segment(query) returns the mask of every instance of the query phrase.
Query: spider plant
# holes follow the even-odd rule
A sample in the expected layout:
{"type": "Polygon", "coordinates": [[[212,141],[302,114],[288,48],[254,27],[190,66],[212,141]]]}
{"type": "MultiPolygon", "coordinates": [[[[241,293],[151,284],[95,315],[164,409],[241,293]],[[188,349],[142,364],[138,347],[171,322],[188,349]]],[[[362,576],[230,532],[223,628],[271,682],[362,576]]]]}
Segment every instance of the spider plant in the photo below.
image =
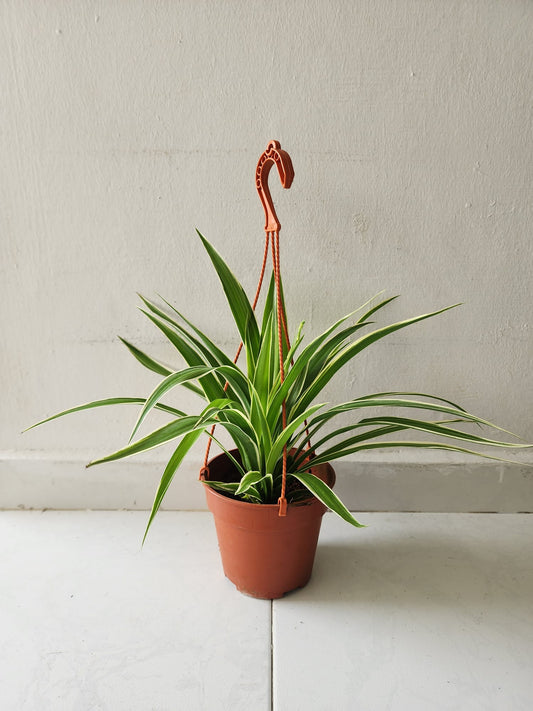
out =
{"type": "Polygon", "coordinates": [[[314,466],[366,450],[406,447],[440,449],[496,459],[500,458],[469,447],[524,447],[529,445],[500,441],[458,429],[455,425],[480,425],[507,432],[446,399],[414,392],[382,392],[358,396],[341,404],[315,403],[318,397],[338,371],[373,343],[399,330],[452,309],[458,304],[372,330],[370,319],[397,297],[370,301],[340,319],[304,346],[302,322],[298,327],[291,348],[283,334],[285,380],[280,379],[275,284],[271,278],[261,320],[257,318],[242,287],[215,248],[198,232],[221,282],[245,351],[246,365],[242,369],[205,334],[168,302],[161,306],[142,296],[143,312],[164,335],[184,361],[184,366],[173,371],[121,337],[122,341],[140,364],[163,378],[147,398],[115,398],[98,400],[63,411],[32,427],[73,412],[109,405],[135,404],[141,407],[128,444],[114,453],[91,462],[88,466],[121,459],[173,441],[177,444],[162,474],[147,526],[145,536],[179,465],[202,433],[218,443],[234,462],[235,482],[205,481],[208,485],[234,498],[253,503],[276,503],[280,495],[283,452],[287,447],[287,492],[289,503],[313,495],[353,526],[361,526],[333,491],[309,471],[310,456],[314,466]],[[198,414],[189,414],[163,403],[162,398],[178,386],[192,391],[203,402],[198,414]],[[154,408],[170,415],[170,422],[148,434],[136,439],[140,427],[154,408]],[[210,428],[215,424],[227,431],[239,452],[236,457],[225,449],[210,428]],[[434,439],[389,439],[399,432],[430,435],[434,439]],[[339,415],[353,416],[352,423],[334,428],[331,424],[339,415]],[[286,428],[282,426],[282,401],[286,401],[286,428]],[[422,411],[431,419],[418,419],[422,411]],[[367,417],[369,410],[382,414],[367,417]]]}

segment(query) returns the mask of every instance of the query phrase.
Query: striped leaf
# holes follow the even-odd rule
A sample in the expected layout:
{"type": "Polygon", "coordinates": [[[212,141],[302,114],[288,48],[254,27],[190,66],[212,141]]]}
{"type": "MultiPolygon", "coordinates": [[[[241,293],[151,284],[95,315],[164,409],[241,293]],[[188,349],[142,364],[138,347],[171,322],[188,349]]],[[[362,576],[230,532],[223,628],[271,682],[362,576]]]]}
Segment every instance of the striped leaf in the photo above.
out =
{"type": "Polygon", "coordinates": [[[352,525],[359,528],[364,527],[364,525],[359,523],[336,495],[322,480],[309,472],[297,472],[289,475],[296,479],[302,484],[318,499],[326,506],[346,521],[352,525]]]}
{"type": "MultiPolygon", "coordinates": [[[[186,416],[171,422],[130,445],[100,459],[91,462],[86,466],[90,467],[98,464],[128,457],[141,452],[155,448],[163,444],[195,430],[198,426],[201,417],[195,416],[186,416]]],[[[214,424],[214,420],[211,422],[204,422],[200,427],[201,431],[210,424],[214,424]]]]}
{"type": "Polygon", "coordinates": [[[420,321],[436,316],[460,305],[456,304],[440,310],[402,321],[374,331],[364,336],[347,346],[334,360],[329,363],[308,388],[300,400],[293,408],[299,411],[310,403],[317,396],[336,373],[347,363],[359,353],[372,344],[390,334],[420,321]]]}
{"type": "Polygon", "coordinates": [[[149,356],[125,339],[119,336],[120,341],[125,345],[136,359],[146,368],[160,375],[164,376],[169,375],[172,371],[162,364],[158,362],[149,356]]]}
{"type": "MultiPolygon", "coordinates": [[[[77,412],[105,406],[109,406],[121,404],[139,404],[143,405],[147,402],[145,398],[117,397],[98,400],[83,404],[63,411],[55,414],[32,425],[22,432],[28,431],[38,426],[63,416],[77,412]]],[[[175,408],[157,402],[154,407],[158,410],[162,411],[177,417],[184,417],[185,413],[175,408]]]]}
{"type": "Polygon", "coordinates": [[[201,430],[191,432],[184,436],[182,440],[175,450],[166,466],[163,474],[156,494],[142,542],[143,546],[151,525],[155,516],[159,510],[164,497],[176,472],[184,458],[201,434],[201,430]]]}
{"type": "Polygon", "coordinates": [[[165,378],[153,391],[146,401],[138,417],[130,437],[130,442],[134,437],[145,418],[149,412],[155,405],[159,399],[165,395],[171,389],[190,380],[194,380],[213,370],[214,369],[204,366],[196,366],[172,373],[165,378]]]}
{"type": "Polygon", "coordinates": [[[199,236],[207,252],[218,275],[225,293],[236,324],[242,340],[250,353],[254,363],[257,358],[260,339],[256,318],[249,301],[242,287],[227,265],[217,251],[197,230],[199,236]]]}
{"type": "MultiPolygon", "coordinates": [[[[488,459],[507,463],[516,464],[516,461],[506,459],[460,447],[437,442],[411,441],[384,441],[357,445],[352,447],[342,448],[333,448],[322,453],[313,459],[313,466],[332,461],[358,452],[377,449],[394,448],[398,449],[405,448],[418,448],[442,450],[468,454],[488,459]]],[[[531,464],[520,462],[524,466],[533,466],[531,464]]]]}

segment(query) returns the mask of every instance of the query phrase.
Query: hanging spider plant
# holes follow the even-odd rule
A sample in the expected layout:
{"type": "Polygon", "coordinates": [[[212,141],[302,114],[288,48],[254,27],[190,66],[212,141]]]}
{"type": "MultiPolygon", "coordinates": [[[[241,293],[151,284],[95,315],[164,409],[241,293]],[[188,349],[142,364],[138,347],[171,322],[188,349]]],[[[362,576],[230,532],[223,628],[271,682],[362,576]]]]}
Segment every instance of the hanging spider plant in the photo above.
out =
{"type": "Polygon", "coordinates": [[[242,287],[213,246],[198,232],[221,282],[245,351],[247,365],[241,369],[204,333],[167,302],[163,308],[143,297],[143,312],[164,335],[183,359],[185,367],[172,371],[124,339],[123,343],[144,367],[162,376],[162,380],[147,398],[114,398],[95,401],[66,410],[44,420],[33,427],[70,413],[108,405],[135,404],[141,406],[128,446],[92,462],[88,466],[125,458],[173,441],[176,447],[164,470],[147,525],[147,532],[177,469],[190,449],[203,433],[216,442],[230,457],[235,467],[235,482],[205,481],[208,485],[228,496],[248,502],[264,504],[276,503],[280,497],[283,451],[287,449],[287,496],[289,503],[313,495],[354,527],[360,525],[332,490],[309,471],[310,456],[314,466],[366,450],[406,447],[447,450],[494,459],[501,458],[469,448],[486,446],[521,448],[529,445],[501,441],[457,429],[456,424],[480,425],[511,434],[445,399],[420,393],[402,392],[383,392],[359,396],[341,404],[315,403],[321,393],[338,371],[369,346],[391,333],[449,310],[459,304],[369,331],[374,315],[397,297],[393,297],[374,303],[373,299],[336,322],[304,347],[302,322],[289,349],[284,333],[284,382],[280,377],[275,288],[272,278],[265,301],[262,319],[258,320],[242,287]],[[161,402],[166,394],[179,386],[192,391],[203,403],[198,414],[189,414],[161,402]],[[170,415],[170,422],[146,435],[136,439],[140,426],[154,408],[170,415]],[[215,424],[227,431],[239,452],[235,457],[226,450],[210,430],[215,424]],[[430,434],[437,440],[381,439],[401,432],[430,434]],[[331,425],[335,418],[348,413],[355,417],[351,423],[335,429],[331,425]],[[426,412],[431,419],[423,420],[408,415],[414,410],[426,412]],[[282,424],[282,403],[286,402],[286,428],[282,424]],[[369,409],[381,412],[378,416],[364,416],[369,409]]]}

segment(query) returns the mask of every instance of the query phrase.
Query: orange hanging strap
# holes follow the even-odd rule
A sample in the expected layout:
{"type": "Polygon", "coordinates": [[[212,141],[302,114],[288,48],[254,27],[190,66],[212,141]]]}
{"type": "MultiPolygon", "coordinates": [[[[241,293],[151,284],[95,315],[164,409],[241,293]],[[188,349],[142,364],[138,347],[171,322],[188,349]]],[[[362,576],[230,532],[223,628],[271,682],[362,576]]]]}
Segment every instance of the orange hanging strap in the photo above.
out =
{"type": "MultiPolygon", "coordinates": [[[[268,177],[270,170],[275,163],[277,167],[283,188],[289,188],[294,177],[292,162],[288,153],[282,150],[279,141],[270,141],[265,152],[260,157],[256,171],[256,186],[265,211],[265,231],[270,235],[274,276],[276,289],[278,341],[280,376],[280,383],[284,383],[284,363],[283,334],[290,349],[287,326],[282,301],[280,271],[279,233],[281,226],[276,214],[268,186],[268,177]]],[[[287,471],[287,445],[283,449],[281,494],[278,500],[280,516],[285,516],[287,512],[286,485],[287,471]]],[[[286,429],[286,404],[283,400],[282,407],[282,429],[286,429]]]]}
{"type": "MultiPolygon", "coordinates": [[[[279,358],[280,380],[282,386],[285,378],[284,369],[283,334],[282,330],[284,321],[283,307],[281,294],[280,271],[279,246],[279,232],[277,231],[272,233],[272,249],[273,265],[276,289],[277,309],[278,342],[279,358]]],[[[279,506],[279,516],[285,516],[287,511],[286,488],[287,464],[287,447],[285,444],[283,449],[282,472],[282,481],[281,494],[278,500],[279,506]]],[[[282,406],[282,429],[285,430],[286,426],[286,403],[283,399],[282,406]]],[[[287,335],[287,347],[290,348],[287,335]]]]}

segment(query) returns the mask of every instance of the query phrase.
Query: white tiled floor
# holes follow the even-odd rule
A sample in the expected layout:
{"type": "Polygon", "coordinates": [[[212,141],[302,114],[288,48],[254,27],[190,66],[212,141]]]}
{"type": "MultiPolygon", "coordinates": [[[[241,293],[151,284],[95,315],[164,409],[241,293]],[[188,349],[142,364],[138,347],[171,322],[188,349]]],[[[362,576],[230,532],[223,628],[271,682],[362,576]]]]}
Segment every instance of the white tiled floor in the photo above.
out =
{"type": "Polygon", "coordinates": [[[148,515],[143,512],[0,512],[0,545],[2,569],[0,588],[0,711],[95,711],[270,710],[270,603],[240,596],[220,573],[215,535],[208,513],[161,513],[143,550],[139,549],[148,515]]]}
{"type": "Polygon", "coordinates": [[[141,512],[0,512],[0,551],[2,566],[0,585],[0,711],[264,711],[352,711],[451,711],[529,711],[533,706],[533,515],[360,514],[368,528],[356,531],[329,514],[325,518],[313,577],[308,587],[272,604],[241,596],[222,575],[211,517],[206,513],[160,513],[143,551],[139,549],[147,514],[141,512]]]}

